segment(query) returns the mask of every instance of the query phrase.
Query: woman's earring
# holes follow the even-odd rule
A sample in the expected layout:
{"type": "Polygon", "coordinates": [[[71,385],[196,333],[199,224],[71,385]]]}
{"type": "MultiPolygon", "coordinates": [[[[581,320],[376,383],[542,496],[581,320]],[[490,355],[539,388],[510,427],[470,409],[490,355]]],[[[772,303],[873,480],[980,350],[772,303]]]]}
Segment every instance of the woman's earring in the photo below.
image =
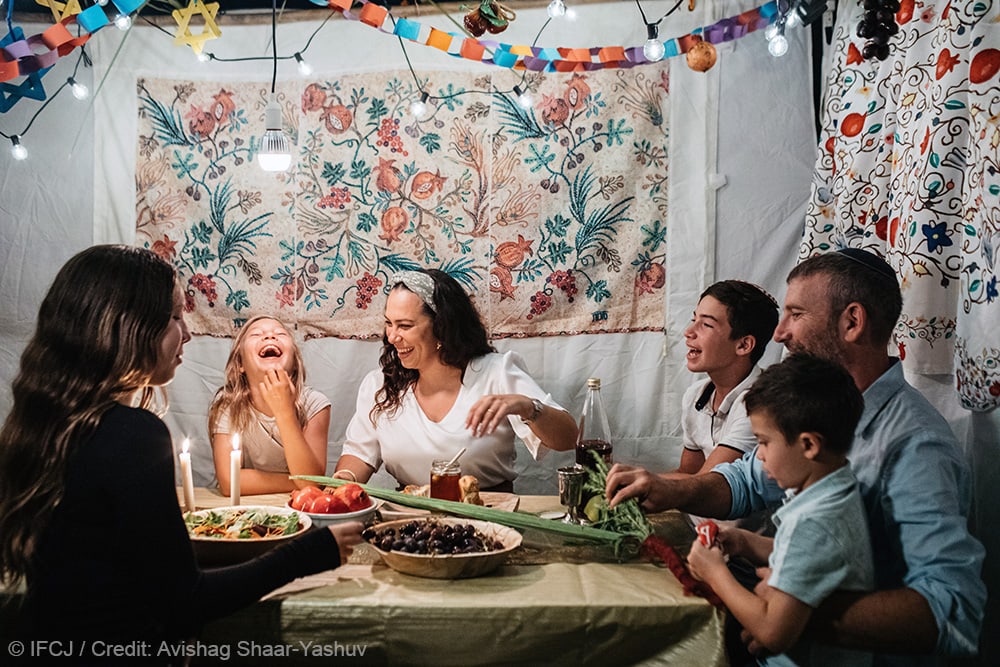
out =
{"type": "Polygon", "coordinates": [[[436,349],[440,350],[442,346],[441,342],[437,342],[436,345],[436,349]]]}

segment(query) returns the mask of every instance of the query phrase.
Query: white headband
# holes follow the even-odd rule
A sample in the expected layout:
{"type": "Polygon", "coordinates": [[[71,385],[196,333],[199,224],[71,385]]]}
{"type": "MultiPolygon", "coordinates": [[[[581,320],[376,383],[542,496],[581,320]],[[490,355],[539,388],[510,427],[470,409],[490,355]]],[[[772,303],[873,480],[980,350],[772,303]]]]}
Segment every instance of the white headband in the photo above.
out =
{"type": "Polygon", "coordinates": [[[395,274],[391,280],[392,285],[402,284],[409,290],[418,295],[432,312],[436,312],[433,298],[434,290],[434,282],[430,275],[417,271],[402,271],[395,274]]]}

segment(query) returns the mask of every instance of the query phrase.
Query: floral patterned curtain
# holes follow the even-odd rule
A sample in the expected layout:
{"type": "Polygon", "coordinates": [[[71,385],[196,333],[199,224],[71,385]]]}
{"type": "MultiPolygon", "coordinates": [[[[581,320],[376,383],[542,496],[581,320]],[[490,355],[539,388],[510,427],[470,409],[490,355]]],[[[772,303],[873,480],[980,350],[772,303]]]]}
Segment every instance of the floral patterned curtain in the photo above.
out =
{"type": "Polygon", "coordinates": [[[895,19],[900,26],[887,61],[866,60],[860,55],[864,42],[855,32],[864,10],[860,1],[840,1],[822,120],[819,155],[800,256],[805,257],[837,247],[863,247],[883,255],[897,269],[904,295],[903,314],[894,334],[900,354],[909,370],[929,374],[954,373],[962,405],[982,412],[1000,405],[1000,308],[997,304],[1000,237],[1000,12],[996,0],[903,0],[895,19]]]}
{"type": "Polygon", "coordinates": [[[194,332],[228,336],[252,314],[273,313],[308,336],[363,338],[381,335],[381,297],[393,272],[414,267],[439,267],[459,279],[474,297],[494,337],[664,329],[667,162],[667,65],[564,75],[529,75],[523,84],[535,102],[523,109],[510,91],[512,74],[435,73],[420,82],[430,94],[428,114],[418,119],[407,110],[421,94],[407,72],[379,72],[342,76],[333,81],[285,82],[277,90],[295,159],[288,173],[264,173],[253,161],[269,91],[259,83],[218,83],[145,78],[138,82],[137,239],[176,264],[185,283],[194,332]]]}

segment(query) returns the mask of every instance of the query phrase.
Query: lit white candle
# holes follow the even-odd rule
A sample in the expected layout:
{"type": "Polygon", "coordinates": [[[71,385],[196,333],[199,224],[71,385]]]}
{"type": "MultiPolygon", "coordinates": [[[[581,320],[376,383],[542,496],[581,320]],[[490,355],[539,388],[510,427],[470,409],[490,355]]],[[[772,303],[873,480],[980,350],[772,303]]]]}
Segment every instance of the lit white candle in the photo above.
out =
{"type": "Polygon", "coordinates": [[[239,433],[232,436],[231,468],[230,475],[231,499],[231,505],[236,506],[240,504],[240,480],[241,462],[240,439],[239,433]]]}
{"type": "Polygon", "coordinates": [[[184,438],[182,445],[182,451],[179,456],[185,506],[185,511],[191,512],[195,510],[195,503],[193,481],[191,462],[191,456],[189,451],[190,445],[189,438],[184,438]]]}

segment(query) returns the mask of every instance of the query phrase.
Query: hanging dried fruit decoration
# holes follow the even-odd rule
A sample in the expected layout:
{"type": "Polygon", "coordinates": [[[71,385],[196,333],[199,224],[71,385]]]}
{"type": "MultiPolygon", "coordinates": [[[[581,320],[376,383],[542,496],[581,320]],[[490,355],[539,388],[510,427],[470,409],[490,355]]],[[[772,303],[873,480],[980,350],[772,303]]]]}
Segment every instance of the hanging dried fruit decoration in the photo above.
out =
{"type": "Polygon", "coordinates": [[[469,12],[464,18],[464,24],[469,33],[475,37],[479,37],[487,31],[494,34],[502,32],[507,29],[509,22],[516,18],[516,13],[512,10],[500,3],[492,0],[481,0],[479,7],[469,12]]]}

